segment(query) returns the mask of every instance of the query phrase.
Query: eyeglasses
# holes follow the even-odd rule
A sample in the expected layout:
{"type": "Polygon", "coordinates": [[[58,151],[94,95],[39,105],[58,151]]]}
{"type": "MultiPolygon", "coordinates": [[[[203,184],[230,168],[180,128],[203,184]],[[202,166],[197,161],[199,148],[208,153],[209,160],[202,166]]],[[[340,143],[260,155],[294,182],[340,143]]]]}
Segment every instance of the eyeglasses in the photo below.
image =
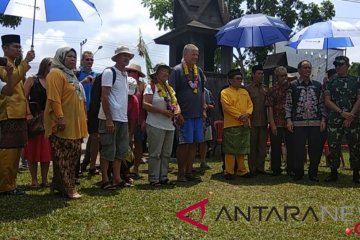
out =
{"type": "Polygon", "coordinates": [[[94,61],[94,59],[92,58],[86,58],[85,61],[94,61]]]}

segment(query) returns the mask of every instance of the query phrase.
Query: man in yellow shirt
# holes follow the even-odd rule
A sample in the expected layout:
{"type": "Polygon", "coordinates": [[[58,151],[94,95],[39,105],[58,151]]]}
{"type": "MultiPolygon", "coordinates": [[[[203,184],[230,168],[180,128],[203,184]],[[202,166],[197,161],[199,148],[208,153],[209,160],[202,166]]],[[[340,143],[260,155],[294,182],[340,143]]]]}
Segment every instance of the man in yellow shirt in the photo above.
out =
{"type": "Polygon", "coordinates": [[[221,102],[224,115],[223,148],[225,155],[225,179],[231,180],[234,173],[235,159],[237,160],[237,175],[245,177],[250,176],[244,164],[244,155],[249,154],[250,148],[250,135],[249,118],[253,111],[253,105],[250,97],[247,91],[241,85],[243,77],[240,69],[233,69],[228,72],[228,79],[230,86],[227,88],[221,91],[221,102]]]}
{"type": "Polygon", "coordinates": [[[34,50],[27,52],[25,59],[21,61],[19,65],[15,67],[15,59],[21,56],[20,35],[3,35],[1,38],[3,51],[8,63],[13,68],[13,72],[9,75],[5,67],[0,67],[0,77],[2,81],[7,82],[11,77],[15,87],[12,96],[0,96],[0,125],[1,129],[0,150],[0,194],[17,195],[21,195],[25,192],[16,187],[16,177],[21,153],[21,149],[25,144],[27,140],[26,111],[26,102],[22,80],[28,70],[30,69],[29,62],[33,60],[35,56],[34,50]]]}

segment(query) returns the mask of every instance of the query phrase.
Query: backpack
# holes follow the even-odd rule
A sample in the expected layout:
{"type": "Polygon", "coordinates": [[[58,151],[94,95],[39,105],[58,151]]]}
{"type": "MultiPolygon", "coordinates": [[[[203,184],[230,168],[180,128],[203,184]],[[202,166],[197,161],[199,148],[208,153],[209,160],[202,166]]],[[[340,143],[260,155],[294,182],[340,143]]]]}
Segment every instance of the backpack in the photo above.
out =
{"type": "MultiPolygon", "coordinates": [[[[102,75],[103,73],[99,74],[98,74],[95,79],[91,90],[91,99],[88,114],[89,119],[90,117],[97,118],[99,112],[101,100],[102,82],[102,75]]],[[[105,69],[111,69],[113,74],[113,79],[112,83],[114,86],[114,84],[116,80],[116,73],[114,68],[113,67],[109,67],[105,69]]]]}

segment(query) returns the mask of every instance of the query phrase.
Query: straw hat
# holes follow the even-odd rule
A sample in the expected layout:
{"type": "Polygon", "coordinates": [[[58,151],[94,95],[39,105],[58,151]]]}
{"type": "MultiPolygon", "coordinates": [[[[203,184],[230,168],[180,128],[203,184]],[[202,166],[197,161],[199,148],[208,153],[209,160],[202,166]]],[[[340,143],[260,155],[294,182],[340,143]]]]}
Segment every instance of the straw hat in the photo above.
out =
{"type": "Polygon", "coordinates": [[[130,70],[138,72],[140,75],[140,77],[145,77],[145,75],[141,70],[141,66],[133,63],[131,64],[130,65],[125,67],[125,70],[128,70],[126,71],[130,70]]]}
{"type": "Polygon", "coordinates": [[[115,62],[116,62],[115,57],[119,54],[123,53],[127,53],[127,54],[131,55],[131,60],[134,56],[134,54],[130,51],[128,47],[122,46],[120,47],[119,47],[116,49],[114,54],[112,58],[110,59],[115,62]]]}

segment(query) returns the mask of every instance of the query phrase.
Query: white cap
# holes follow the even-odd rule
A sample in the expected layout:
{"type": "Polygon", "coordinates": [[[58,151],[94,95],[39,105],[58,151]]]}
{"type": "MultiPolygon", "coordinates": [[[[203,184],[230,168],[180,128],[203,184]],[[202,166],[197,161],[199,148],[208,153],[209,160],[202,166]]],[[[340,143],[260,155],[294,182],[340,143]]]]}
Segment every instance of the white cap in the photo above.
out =
{"type": "Polygon", "coordinates": [[[128,77],[128,86],[129,90],[128,95],[134,95],[136,91],[137,87],[137,83],[136,79],[132,78],[133,77],[128,77]]]}

